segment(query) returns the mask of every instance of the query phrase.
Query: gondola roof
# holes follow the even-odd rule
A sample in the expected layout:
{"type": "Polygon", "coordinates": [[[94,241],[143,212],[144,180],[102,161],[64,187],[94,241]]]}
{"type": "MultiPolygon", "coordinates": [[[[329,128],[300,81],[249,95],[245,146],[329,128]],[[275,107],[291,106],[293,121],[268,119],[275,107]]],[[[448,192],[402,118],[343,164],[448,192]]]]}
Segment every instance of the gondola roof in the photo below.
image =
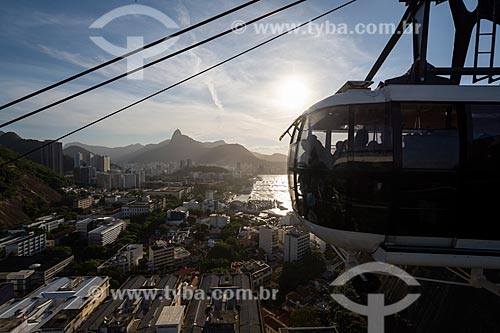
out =
{"type": "Polygon", "coordinates": [[[437,102],[473,102],[477,103],[500,102],[499,86],[467,86],[445,85],[388,85],[374,90],[366,89],[351,89],[328,97],[318,102],[309,108],[305,113],[306,114],[328,107],[335,106],[358,104],[384,103],[393,101],[398,102],[407,101],[424,102],[428,101],[437,102]]]}

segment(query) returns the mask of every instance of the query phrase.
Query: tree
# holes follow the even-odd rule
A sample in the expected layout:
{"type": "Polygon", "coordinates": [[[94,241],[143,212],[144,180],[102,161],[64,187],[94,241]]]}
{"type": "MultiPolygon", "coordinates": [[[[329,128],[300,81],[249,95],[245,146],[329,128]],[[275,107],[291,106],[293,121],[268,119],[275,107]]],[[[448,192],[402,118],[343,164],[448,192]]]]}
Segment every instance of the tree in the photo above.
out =
{"type": "Polygon", "coordinates": [[[225,259],[229,261],[231,261],[235,259],[235,254],[234,250],[229,244],[222,242],[221,243],[217,243],[214,247],[209,250],[207,254],[207,259],[225,259]]]}
{"type": "Polygon", "coordinates": [[[305,284],[322,274],[326,269],[326,260],[321,252],[314,250],[305,255],[302,260],[290,263],[285,263],[278,280],[280,292],[282,296],[294,289],[301,284],[305,284]]]}
{"type": "MultiPolygon", "coordinates": [[[[339,332],[364,332],[367,328],[367,323],[366,318],[349,310],[346,309],[342,306],[332,299],[329,304],[329,310],[326,314],[327,319],[329,322],[328,324],[336,327],[339,332]]],[[[342,294],[357,303],[362,303],[359,296],[351,285],[349,283],[339,287],[335,287],[335,293],[342,294]]]]}
{"type": "Polygon", "coordinates": [[[48,255],[60,255],[71,256],[73,253],[73,251],[71,247],[65,246],[55,246],[53,247],[48,247],[44,250],[43,254],[48,255]]]}
{"type": "Polygon", "coordinates": [[[319,319],[319,315],[318,311],[311,307],[307,306],[306,307],[293,309],[290,315],[290,322],[292,327],[320,327],[321,323],[319,319]]]}

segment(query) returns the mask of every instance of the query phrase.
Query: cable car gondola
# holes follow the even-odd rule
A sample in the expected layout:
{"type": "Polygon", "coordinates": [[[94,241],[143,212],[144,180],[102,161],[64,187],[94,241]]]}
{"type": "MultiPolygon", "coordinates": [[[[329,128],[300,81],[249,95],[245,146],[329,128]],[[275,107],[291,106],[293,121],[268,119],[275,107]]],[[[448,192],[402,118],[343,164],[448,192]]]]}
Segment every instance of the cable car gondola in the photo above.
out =
{"type": "Polygon", "coordinates": [[[459,85],[463,76],[473,76],[472,83],[487,80],[491,84],[499,79],[500,69],[493,66],[495,46],[492,42],[489,66],[479,67],[478,57],[485,54],[481,47],[484,31],[480,27],[481,21],[488,20],[494,22],[488,37],[495,41],[497,18],[494,13],[500,10],[500,0],[479,0],[477,9],[470,13],[461,0],[449,2],[456,29],[452,68],[437,68],[427,63],[427,46],[431,0],[411,0],[398,28],[365,81],[349,81],[335,94],[313,105],[296,120],[285,133],[291,136],[288,166],[290,193],[295,214],[309,230],[329,243],[346,250],[370,253],[375,259],[395,264],[490,269],[500,269],[500,235],[496,229],[500,184],[500,90],[499,86],[459,85]],[[405,21],[420,25],[420,34],[414,29],[414,63],[406,75],[385,81],[375,89],[370,89],[373,78],[405,30],[405,21]],[[474,67],[464,67],[474,26],[477,26],[474,67]]]}

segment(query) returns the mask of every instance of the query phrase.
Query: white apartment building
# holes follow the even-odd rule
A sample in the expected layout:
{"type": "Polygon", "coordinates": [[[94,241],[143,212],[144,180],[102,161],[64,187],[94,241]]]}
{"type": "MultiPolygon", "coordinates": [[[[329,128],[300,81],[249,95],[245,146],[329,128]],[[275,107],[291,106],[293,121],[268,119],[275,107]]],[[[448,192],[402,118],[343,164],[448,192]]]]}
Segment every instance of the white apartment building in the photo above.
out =
{"type": "Polygon", "coordinates": [[[146,202],[139,201],[135,201],[127,204],[121,207],[121,216],[124,217],[128,217],[141,215],[151,213],[154,209],[154,203],[150,201],[146,202]]]}
{"type": "Polygon", "coordinates": [[[144,254],[143,244],[128,244],[123,247],[112,257],[106,261],[100,266],[98,267],[98,271],[110,267],[119,267],[125,272],[130,271],[134,267],[138,266],[139,260],[143,258],[144,254]]]}
{"type": "Polygon", "coordinates": [[[271,226],[261,226],[259,230],[259,248],[261,248],[265,251],[268,256],[273,257],[279,253],[278,234],[278,228],[271,226]]]}
{"type": "Polygon", "coordinates": [[[290,231],[285,235],[284,250],[284,262],[291,262],[301,260],[306,253],[310,251],[310,235],[306,232],[290,231]]]}
{"type": "Polygon", "coordinates": [[[46,247],[46,233],[36,235],[34,232],[30,232],[30,233],[26,235],[17,236],[10,238],[1,244],[1,245],[5,250],[6,255],[12,254],[18,256],[31,256],[35,254],[43,251],[46,247]]]}
{"type": "Polygon", "coordinates": [[[148,258],[149,262],[148,264],[151,271],[155,271],[173,267],[175,262],[174,253],[174,246],[171,244],[164,241],[157,241],[152,245],[150,245],[149,250],[149,254],[148,258]]]}
{"type": "Polygon", "coordinates": [[[125,228],[125,222],[121,220],[117,220],[117,221],[111,224],[101,226],[93,230],[88,233],[88,246],[104,246],[115,242],[119,235],[125,228]]]}

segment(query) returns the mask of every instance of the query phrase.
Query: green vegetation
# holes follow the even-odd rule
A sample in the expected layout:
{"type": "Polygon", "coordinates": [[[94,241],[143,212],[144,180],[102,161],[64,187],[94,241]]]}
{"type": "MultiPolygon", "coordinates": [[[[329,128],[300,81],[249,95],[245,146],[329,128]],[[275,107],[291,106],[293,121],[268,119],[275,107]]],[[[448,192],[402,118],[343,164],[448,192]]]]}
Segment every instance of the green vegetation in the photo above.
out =
{"type": "MultiPolygon", "coordinates": [[[[329,309],[324,318],[328,324],[336,327],[339,332],[365,332],[367,328],[367,322],[365,317],[346,309],[334,300],[332,299],[329,303],[329,309]]],[[[356,303],[362,303],[362,301],[350,283],[340,287],[335,287],[333,292],[344,295],[356,303]]]]}
{"type": "Polygon", "coordinates": [[[294,290],[296,287],[302,284],[306,284],[310,281],[316,278],[326,270],[326,262],[322,253],[316,250],[313,250],[304,256],[302,260],[290,263],[285,263],[278,279],[280,293],[282,297],[290,291],[294,290]]]}
{"type": "Polygon", "coordinates": [[[322,327],[321,322],[319,318],[319,311],[318,311],[312,307],[306,306],[307,307],[292,309],[290,316],[290,323],[292,327],[322,327]]]}
{"type": "MultiPolygon", "coordinates": [[[[21,181],[24,175],[31,175],[40,179],[55,190],[61,192],[61,188],[68,185],[69,181],[52,170],[40,164],[22,158],[7,166],[0,168],[0,199],[12,198],[21,187],[22,183],[21,181]]],[[[17,153],[13,152],[6,148],[0,146],[0,163],[3,163],[13,159],[19,156],[17,153]]]]}

